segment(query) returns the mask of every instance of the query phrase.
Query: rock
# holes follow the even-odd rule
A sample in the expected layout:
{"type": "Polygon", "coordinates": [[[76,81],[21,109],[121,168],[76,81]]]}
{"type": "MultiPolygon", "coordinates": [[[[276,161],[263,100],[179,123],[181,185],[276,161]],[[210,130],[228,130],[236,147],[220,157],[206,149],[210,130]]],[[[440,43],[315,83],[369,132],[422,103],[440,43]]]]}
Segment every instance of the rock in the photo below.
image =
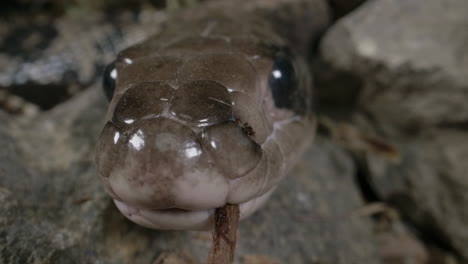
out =
{"type": "Polygon", "coordinates": [[[358,102],[361,109],[371,114],[387,131],[417,128],[422,126],[452,123],[462,123],[468,121],[468,104],[466,104],[468,85],[468,56],[466,28],[468,4],[464,0],[425,1],[384,0],[368,2],[351,15],[339,22],[326,35],[322,43],[321,50],[322,57],[330,67],[349,73],[362,81],[358,102]]]}
{"type": "Polygon", "coordinates": [[[195,264],[195,261],[191,259],[191,257],[186,255],[174,253],[163,253],[155,260],[153,264],[195,264]]]}
{"type": "Polygon", "coordinates": [[[347,14],[367,0],[328,0],[330,6],[335,18],[338,18],[343,16],[347,14]]]}
{"type": "Polygon", "coordinates": [[[249,255],[244,257],[243,264],[279,264],[277,261],[267,256],[249,255]]]}
{"type": "MultiPolygon", "coordinates": [[[[150,263],[156,260],[160,253],[170,251],[188,254],[201,261],[206,260],[211,242],[211,234],[207,232],[183,231],[156,231],[142,228],[124,219],[104,191],[95,172],[94,157],[94,145],[101,126],[107,104],[101,92],[95,87],[72,100],[38,116],[33,120],[16,120],[0,115],[1,121],[8,121],[9,125],[0,127],[1,138],[0,181],[0,235],[0,263],[150,263]]],[[[359,218],[341,217],[363,204],[353,179],[354,165],[345,152],[325,139],[319,138],[316,144],[304,155],[304,160],[280,186],[266,207],[250,218],[240,223],[239,235],[236,256],[239,264],[244,255],[266,255],[281,262],[304,263],[318,262],[335,263],[377,263],[370,220],[363,217],[359,218]]]]}
{"type": "MultiPolygon", "coordinates": [[[[49,109],[89,86],[97,79],[101,77],[104,67],[115,59],[116,53],[122,49],[141,41],[149,35],[159,32],[161,24],[166,18],[166,13],[148,9],[135,14],[129,11],[112,14],[112,19],[102,13],[77,8],[69,14],[59,17],[43,12],[36,12],[24,14],[11,12],[6,16],[0,18],[0,103],[7,104],[3,99],[5,91],[44,110],[49,109]]],[[[19,112],[13,104],[11,112],[19,112]]]]}
{"type": "Polygon", "coordinates": [[[401,210],[406,220],[416,225],[423,237],[453,251],[462,256],[463,260],[467,261],[466,248],[468,241],[468,233],[465,227],[468,222],[468,216],[465,209],[468,204],[468,181],[465,176],[468,166],[465,161],[468,157],[468,148],[466,132],[446,129],[431,129],[423,136],[405,139],[401,138],[392,139],[397,145],[402,155],[400,162],[394,163],[377,156],[367,156],[366,162],[371,183],[378,195],[401,210]]]}
{"type": "Polygon", "coordinates": [[[355,106],[354,122],[359,128],[384,139],[399,149],[401,156],[400,161],[391,161],[381,156],[369,153],[365,157],[364,168],[372,186],[378,197],[393,204],[401,210],[405,218],[417,227],[425,239],[453,252],[464,262],[468,262],[468,233],[466,227],[468,223],[468,180],[466,176],[468,153],[468,137],[466,133],[468,116],[468,51],[467,46],[468,2],[461,0],[382,0],[367,2],[353,13],[338,22],[326,35],[321,44],[322,62],[330,72],[324,75],[322,86],[329,81],[342,86],[327,95],[333,99],[333,93],[349,94],[347,104],[355,106]]]}

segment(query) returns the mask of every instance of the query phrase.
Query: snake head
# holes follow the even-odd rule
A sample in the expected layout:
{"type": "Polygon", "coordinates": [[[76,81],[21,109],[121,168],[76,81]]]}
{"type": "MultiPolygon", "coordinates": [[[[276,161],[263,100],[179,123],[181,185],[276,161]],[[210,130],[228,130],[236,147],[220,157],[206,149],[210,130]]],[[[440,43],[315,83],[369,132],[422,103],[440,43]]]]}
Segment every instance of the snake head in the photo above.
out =
{"type": "Polygon", "coordinates": [[[313,136],[315,121],[308,108],[309,88],[308,78],[301,71],[301,64],[277,46],[267,45],[255,38],[229,38],[196,35],[183,38],[156,48],[153,39],[121,52],[114,63],[107,68],[104,84],[111,99],[106,124],[99,138],[96,159],[98,172],[107,192],[112,196],[119,210],[129,219],[143,226],[159,229],[203,229],[213,227],[213,210],[226,204],[240,204],[241,218],[245,218],[259,208],[267,199],[301,154],[313,136]]]}

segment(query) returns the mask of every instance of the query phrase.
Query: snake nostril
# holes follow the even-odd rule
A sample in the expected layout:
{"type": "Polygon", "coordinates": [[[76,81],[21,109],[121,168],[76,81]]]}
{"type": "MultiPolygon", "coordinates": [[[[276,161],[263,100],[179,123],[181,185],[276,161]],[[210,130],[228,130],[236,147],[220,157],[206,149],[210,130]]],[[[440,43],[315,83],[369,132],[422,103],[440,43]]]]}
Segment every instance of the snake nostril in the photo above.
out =
{"type": "Polygon", "coordinates": [[[228,178],[233,179],[238,178],[243,176],[256,167],[262,156],[262,148],[256,143],[244,132],[244,128],[240,127],[234,120],[208,127],[201,133],[201,140],[204,147],[209,151],[217,165],[228,178]]]}
{"type": "Polygon", "coordinates": [[[235,119],[235,120],[239,125],[242,129],[242,130],[247,136],[251,138],[255,137],[256,132],[255,131],[252,127],[248,122],[244,122],[244,123],[239,119],[235,119]]]}

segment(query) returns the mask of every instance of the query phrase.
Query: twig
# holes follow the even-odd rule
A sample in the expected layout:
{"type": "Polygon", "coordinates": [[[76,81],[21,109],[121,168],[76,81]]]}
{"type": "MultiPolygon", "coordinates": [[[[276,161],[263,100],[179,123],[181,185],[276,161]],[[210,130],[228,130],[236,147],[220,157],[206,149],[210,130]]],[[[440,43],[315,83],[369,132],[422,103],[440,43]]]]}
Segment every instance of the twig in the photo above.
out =
{"type": "Polygon", "coordinates": [[[233,263],[236,244],[236,237],[237,227],[239,220],[240,213],[239,209],[239,205],[227,205],[216,209],[215,216],[215,230],[213,234],[213,242],[208,259],[208,264],[229,264],[233,263]]]}

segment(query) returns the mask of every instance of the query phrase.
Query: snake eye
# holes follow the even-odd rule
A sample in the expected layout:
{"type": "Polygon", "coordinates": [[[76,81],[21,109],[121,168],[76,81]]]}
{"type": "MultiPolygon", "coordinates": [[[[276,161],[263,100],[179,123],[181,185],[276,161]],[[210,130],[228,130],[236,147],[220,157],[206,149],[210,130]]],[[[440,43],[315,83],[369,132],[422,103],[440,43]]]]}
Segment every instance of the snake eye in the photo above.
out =
{"type": "Polygon", "coordinates": [[[298,84],[296,71],[292,61],[288,55],[282,53],[274,57],[272,70],[270,75],[269,84],[274,100],[276,106],[280,108],[293,108],[295,92],[297,89],[298,84]]]}
{"type": "Polygon", "coordinates": [[[112,99],[114,92],[116,84],[117,75],[117,71],[115,67],[115,62],[112,62],[105,67],[104,71],[103,82],[103,86],[104,92],[109,101],[112,99]]]}

